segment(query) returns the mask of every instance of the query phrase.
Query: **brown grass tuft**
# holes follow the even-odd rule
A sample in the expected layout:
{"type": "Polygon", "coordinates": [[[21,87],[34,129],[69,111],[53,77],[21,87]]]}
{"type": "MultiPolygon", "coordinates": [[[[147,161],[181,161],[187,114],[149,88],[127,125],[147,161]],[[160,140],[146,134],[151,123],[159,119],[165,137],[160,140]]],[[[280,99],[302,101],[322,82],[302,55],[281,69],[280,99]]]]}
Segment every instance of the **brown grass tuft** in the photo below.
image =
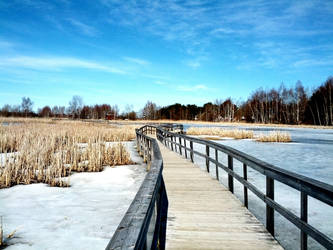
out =
{"type": "Polygon", "coordinates": [[[237,139],[249,139],[253,138],[253,131],[249,130],[229,129],[225,129],[214,127],[191,127],[185,132],[189,135],[201,135],[214,136],[225,137],[229,137],[237,139]]]}
{"type": "Polygon", "coordinates": [[[0,125],[0,158],[0,188],[8,187],[19,184],[28,184],[41,182],[54,186],[65,187],[70,186],[68,182],[60,178],[68,176],[73,172],[84,172],[82,171],[95,172],[102,171],[105,166],[123,165],[132,163],[130,156],[125,147],[122,143],[117,143],[111,146],[107,146],[105,142],[126,141],[135,138],[135,131],[133,126],[112,126],[105,124],[97,124],[74,121],[56,121],[51,123],[45,122],[31,122],[31,118],[28,122],[23,122],[11,124],[7,126],[0,125]]]}
{"type": "Polygon", "coordinates": [[[291,138],[290,134],[286,132],[275,131],[271,132],[267,135],[260,134],[256,141],[263,142],[282,142],[286,143],[287,142],[291,142],[291,138]]]}

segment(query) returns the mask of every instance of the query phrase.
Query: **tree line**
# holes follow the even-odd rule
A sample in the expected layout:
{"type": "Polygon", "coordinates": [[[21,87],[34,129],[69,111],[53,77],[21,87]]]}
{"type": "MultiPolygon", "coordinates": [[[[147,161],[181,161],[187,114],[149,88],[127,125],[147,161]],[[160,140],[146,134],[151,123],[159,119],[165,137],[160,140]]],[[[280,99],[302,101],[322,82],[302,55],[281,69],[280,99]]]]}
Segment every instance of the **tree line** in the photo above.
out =
{"type": "Polygon", "coordinates": [[[268,90],[258,89],[253,92],[246,101],[240,103],[236,103],[230,98],[223,100],[218,99],[213,102],[206,103],[202,106],[198,106],[194,104],[184,105],[178,103],[163,107],[159,107],[155,103],[148,101],[140,112],[135,112],[132,105],[127,105],[124,112],[120,113],[117,105],[99,104],[89,106],[83,104],[83,99],[79,96],[73,96],[67,107],[63,106],[45,106],[37,110],[37,113],[33,112],[33,103],[29,97],[23,97],[20,105],[4,105],[0,111],[1,116],[43,117],[66,117],[76,119],[123,119],[136,120],[137,118],[149,120],[165,119],[176,120],[224,121],[232,122],[241,121],[260,123],[297,124],[333,125],[333,109],[332,105],[333,95],[333,78],[331,77],[316,89],[311,92],[305,89],[303,85],[300,81],[296,82],[295,87],[286,88],[283,83],[277,88],[273,88],[268,90]]]}
{"type": "Polygon", "coordinates": [[[332,90],[333,86],[333,78],[329,77],[323,84],[313,91],[309,93],[304,87],[301,81],[297,81],[294,87],[287,88],[282,82],[278,89],[274,88],[267,90],[259,89],[255,90],[245,102],[240,103],[236,103],[230,98],[223,100],[215,100],[215,102],[208,102],[202,106],[192,105],[182,105],[178,103],[160,108],[153,103],[148,101],[142,111],[142,118],[151,120],[158,119],[185,120],[216,121],[226,121],[230,122],[237,121],[242,121],[258,123],[295,124],[333,125],[333,94],[332,90]]]}

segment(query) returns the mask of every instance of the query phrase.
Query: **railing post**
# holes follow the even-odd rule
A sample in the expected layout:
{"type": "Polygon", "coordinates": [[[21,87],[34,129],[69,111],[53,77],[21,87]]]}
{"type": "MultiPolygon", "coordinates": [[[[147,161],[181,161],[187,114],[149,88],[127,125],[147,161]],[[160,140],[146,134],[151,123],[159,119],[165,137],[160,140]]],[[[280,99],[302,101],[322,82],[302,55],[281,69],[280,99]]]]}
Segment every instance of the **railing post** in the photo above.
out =
{"type": "Polygon", "coordinates": [[[144,139],[144,162],[147,163],[147,141],[145,140],[147,140],[145,136],[144,139]]]}
{"type": "MultiPolygon", "coordinates": [[[[247,209],[248,207],[248,191],[246,186],[244,184],[244,204],[247,209]]],[[[244,162],[243,164],[243,176],[244,180],[247,180],[247,166],[244,162]]]]}
{"type": "Polygon", "coordinates": [[[219,150],[215,149],[215,153],[216,167],[216,179],[219,180],[218,164],[218,151],[219,150]]]}
{"type": "MultiPolygon", "coordinates": [[[[301,212],[301,220],[305,222],[306,224],[308,221],[308,198],[307,194],[302,191],[301,192],[301,200],[300,204],[301,212]]],[[[301,250],[307,250],[307,235],[305,232],[301,231],[301,250]]]]}
{"type": "Polygon", "coordinates": [[[148,140],[148,144],[149,156],[149,162],[151,162],[152,158],[152,144],[151,140],[148,140]]]}
{"type": "Polygon", "coordinates": [[[170,137],[171,147],[172,151],[174,151],[173,144],[173,136],[170,137]]]}
{"type": "Polygon", "coordinates": [[[179,150],[181,156],[182,154],[182,144],[181,137],[179,137],[179,150]]]}
{"type": "Polygon", "coordinates": [[[191,148],[190,154],[191,162],[194,162],[193,155],[193,143],[194,142],[190,141],[190,150],[191,148]]]}
{"type": "Polygon", "coordinates": [[[136,134],[136,141],[137,145],[136,143],[137,147],[137,151],[139,152],[140,143],[139,142],[139,136],[140,135],[136,134]]]}
{"type": "MultiPolygon", "coordinates": [[[[228,175],[228,184],[230,192],[232,192],[233,194],[234,191],[233,176],[229,174],[228,175]]],[[[228,157],[228,168],[233,171],[233,159],[229,154],[228,157]]]]}
{"type": "MultiPolygon", "coordinates": [[[[272,236],[274,236],[274,209],[272,208],[267,204],[266,205],[266,227],[269,233],[271,233],[272,236]]],[[[270,178],[271,177],[266,177],[266,196],[271,199],[274,200],[274,179],[270,178]]]]}
{"type": "Polygon", "coordinates": [[[187,149],[186,140],[184,137],[184,145],[185,157],[187,160],[187,149]]]}
{"type": "Polygon", "coordinates": [[[143,151],[144,148],[143,147],[143,137],[144,136],[140,135],[140,154],[142,157],[144,152],[143,151]]]}
{"type": "Polygon", "coordinates": [[[209,147],[210,146],[206,145],[206,164],[207,172],[209,173],[210,172],[209,169],[209,158],[210,152],[209,147]]]}

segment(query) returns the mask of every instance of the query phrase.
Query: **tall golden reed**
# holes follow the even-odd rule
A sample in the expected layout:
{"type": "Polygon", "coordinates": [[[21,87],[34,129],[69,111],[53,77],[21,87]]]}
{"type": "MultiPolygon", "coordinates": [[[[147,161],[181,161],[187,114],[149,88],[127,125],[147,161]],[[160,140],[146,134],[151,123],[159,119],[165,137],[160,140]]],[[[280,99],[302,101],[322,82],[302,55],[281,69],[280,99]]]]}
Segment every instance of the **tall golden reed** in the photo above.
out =
{"type": "Polygon", "coordinates": [[[185,132],[189,135],[206,135],[224,137],[229,137],[237,139],[249,139],[253,138],[253,131],[249,130],[231,129],[225,129],[214,127],[191,127],[185,132]]]}
{"type": "Polygon", "coordinates": [[[122,165],[131,163],[130,156],[124,145],[120,142],[129,140],[135,138],[135,131],[133,126],[112,126],[105,124],[88,123],[77,121],[57,121],[55,122],[50,120],[42,122],[38,119],[36,123],[30,120],[7,125],[0,125],[0,188],[8,187],[19,184],[28,184],[40,182],[48,184],[52,186],[68,186],[69,184],[60,178],[68,176],[73,172],[79,172],[86,171],[91,172],[102,171],[104,166],[122,165]],[[108,146],[105,142],[118,142],[111,145],[113,146],[108,146]]]}

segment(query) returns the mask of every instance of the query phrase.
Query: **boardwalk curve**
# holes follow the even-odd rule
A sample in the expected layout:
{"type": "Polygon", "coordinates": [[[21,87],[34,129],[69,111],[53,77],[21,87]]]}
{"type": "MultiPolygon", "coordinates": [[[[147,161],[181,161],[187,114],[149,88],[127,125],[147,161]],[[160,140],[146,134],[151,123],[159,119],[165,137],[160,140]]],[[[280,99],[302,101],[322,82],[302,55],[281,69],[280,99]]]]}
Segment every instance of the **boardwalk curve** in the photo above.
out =
{"type": "Polygon", "coordinates": [[[168,149],[163,144],[159,143],[160,150],[163,158],[164,166],[163,174],[169,201],[166,248],[169,249],[283,249],[268,232],[262,224],[224,187],[215,180],[206,172],[202,171],[199,167],[168,149]]]}

